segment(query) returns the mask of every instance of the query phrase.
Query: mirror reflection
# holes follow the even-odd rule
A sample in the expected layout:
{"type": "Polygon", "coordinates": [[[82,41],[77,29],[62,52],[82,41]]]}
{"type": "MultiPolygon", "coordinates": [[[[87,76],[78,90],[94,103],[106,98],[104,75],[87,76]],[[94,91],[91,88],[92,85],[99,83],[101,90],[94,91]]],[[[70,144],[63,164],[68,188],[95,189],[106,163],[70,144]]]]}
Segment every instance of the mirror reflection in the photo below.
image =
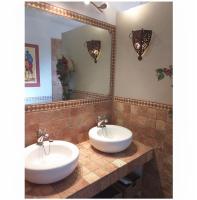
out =
{"type": "Polygon", "coordinates": [[[55,101],[90,98],[94,98],[109,95],[110,89],[110,74],[111,40],[110,33],[106,30],[96,27],[78,22],[74,20],[70,20],[60,16],[55,15],[32,8],[25,8],[25,89],[25,104],[45,103],[55,101]]]}

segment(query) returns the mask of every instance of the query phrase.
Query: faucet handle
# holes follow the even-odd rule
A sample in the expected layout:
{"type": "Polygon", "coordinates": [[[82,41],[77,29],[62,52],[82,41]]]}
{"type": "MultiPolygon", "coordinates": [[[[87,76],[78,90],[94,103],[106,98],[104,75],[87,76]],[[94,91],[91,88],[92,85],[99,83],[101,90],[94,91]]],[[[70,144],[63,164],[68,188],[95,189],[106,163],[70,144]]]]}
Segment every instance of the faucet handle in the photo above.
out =
{"type": "Polygon", "coordinates": [[[45,129],[44,127],[43,134],[44,135],[48,134],[47,133],[46,127],[45,129]]]}
{"type": "Polygon", "coordinates": [[[40,137],[43,133],[42,129],[40,127],[37,132],[37,137],[40,137]]]}
{"type": "Polygon", "coordinates": [[[49,134],[45,133],[44,136],[45,139],[49,138],[49,134]]]}
{"type": "Polygon", "coordinates": [[[102,120],[102,116],[98,116],[97,118],[97,122],[98,121],[102,120]]]}
{"type": "Polygon", "coordinates": [[[107,118],[103,121],[106,123],[108,123],[108,119],[107,118]]]}

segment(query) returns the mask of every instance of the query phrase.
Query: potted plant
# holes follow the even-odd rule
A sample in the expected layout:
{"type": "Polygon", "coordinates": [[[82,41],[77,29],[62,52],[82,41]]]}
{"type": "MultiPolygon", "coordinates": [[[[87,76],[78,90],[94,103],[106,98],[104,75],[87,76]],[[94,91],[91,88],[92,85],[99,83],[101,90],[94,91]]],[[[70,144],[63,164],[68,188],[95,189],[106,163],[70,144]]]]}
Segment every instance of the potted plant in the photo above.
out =
{"type": "Polygon", "coordinates": [[[72,91],[69,86],[69,84],[73,71],[74,73],[74,68],[73,61],[71,59],[67,59],[66,57],[62,55],[62,57],[57,59],[56,70],[57,75],[59,80],[60,80],[62,87],[62,98],[63,100],[67,100],[71,98],[71,95],[72,91]]]}

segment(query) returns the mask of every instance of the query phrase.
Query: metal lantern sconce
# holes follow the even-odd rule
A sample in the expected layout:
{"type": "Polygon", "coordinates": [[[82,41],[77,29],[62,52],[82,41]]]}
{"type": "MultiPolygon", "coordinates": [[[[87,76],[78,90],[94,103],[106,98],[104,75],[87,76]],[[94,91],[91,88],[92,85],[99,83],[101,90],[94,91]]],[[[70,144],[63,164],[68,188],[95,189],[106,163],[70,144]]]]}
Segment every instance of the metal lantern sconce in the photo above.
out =
{"type": "Polygon", "coordinates": [[[97,40],[93,40],[85,42],[87,43],[87,48],[90,55],[94,60],[95,63],[97,63],[98,57],[100,55],[101,47],[101,41],[97,40]]]}
{"type": "Polygon", "coordinates": [[[147,48],[148,48],[149,44],[151,40],[152,32],[152,30],[148,30],[140,29],[142,30],[131,31],[133,32],[129,34],[130,39],[132,39],[133,46],[138,55],[138,60],[142,60],[142,56],[147,48]]]}

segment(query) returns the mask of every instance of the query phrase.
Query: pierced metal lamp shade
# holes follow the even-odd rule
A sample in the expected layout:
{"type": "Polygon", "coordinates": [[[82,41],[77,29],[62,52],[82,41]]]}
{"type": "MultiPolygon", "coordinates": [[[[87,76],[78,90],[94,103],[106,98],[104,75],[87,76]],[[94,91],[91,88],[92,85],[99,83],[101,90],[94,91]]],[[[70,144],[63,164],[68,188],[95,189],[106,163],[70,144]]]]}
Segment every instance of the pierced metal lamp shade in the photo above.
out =
{"type": "Polygon", "coordinates": [[[133,46],[138,55],[138,60],[142,60],[142,56],[149,45],[150,41],[151,41],[152,31],[153,30],[146,30],[142,29],[140,30],[132,31],[132,37],[130,32],[129,38],[130,36],[130,39],[132,39],[133,46]]]}
{"type": "Polygon", "coordinates": [[[101,45],[101,41],[97,40],[93,40],[85,42],[87,43],[87,48],[90,55],[94,60],[95,63],[97,63],[98,56],[100,55],[101,45]]]}

